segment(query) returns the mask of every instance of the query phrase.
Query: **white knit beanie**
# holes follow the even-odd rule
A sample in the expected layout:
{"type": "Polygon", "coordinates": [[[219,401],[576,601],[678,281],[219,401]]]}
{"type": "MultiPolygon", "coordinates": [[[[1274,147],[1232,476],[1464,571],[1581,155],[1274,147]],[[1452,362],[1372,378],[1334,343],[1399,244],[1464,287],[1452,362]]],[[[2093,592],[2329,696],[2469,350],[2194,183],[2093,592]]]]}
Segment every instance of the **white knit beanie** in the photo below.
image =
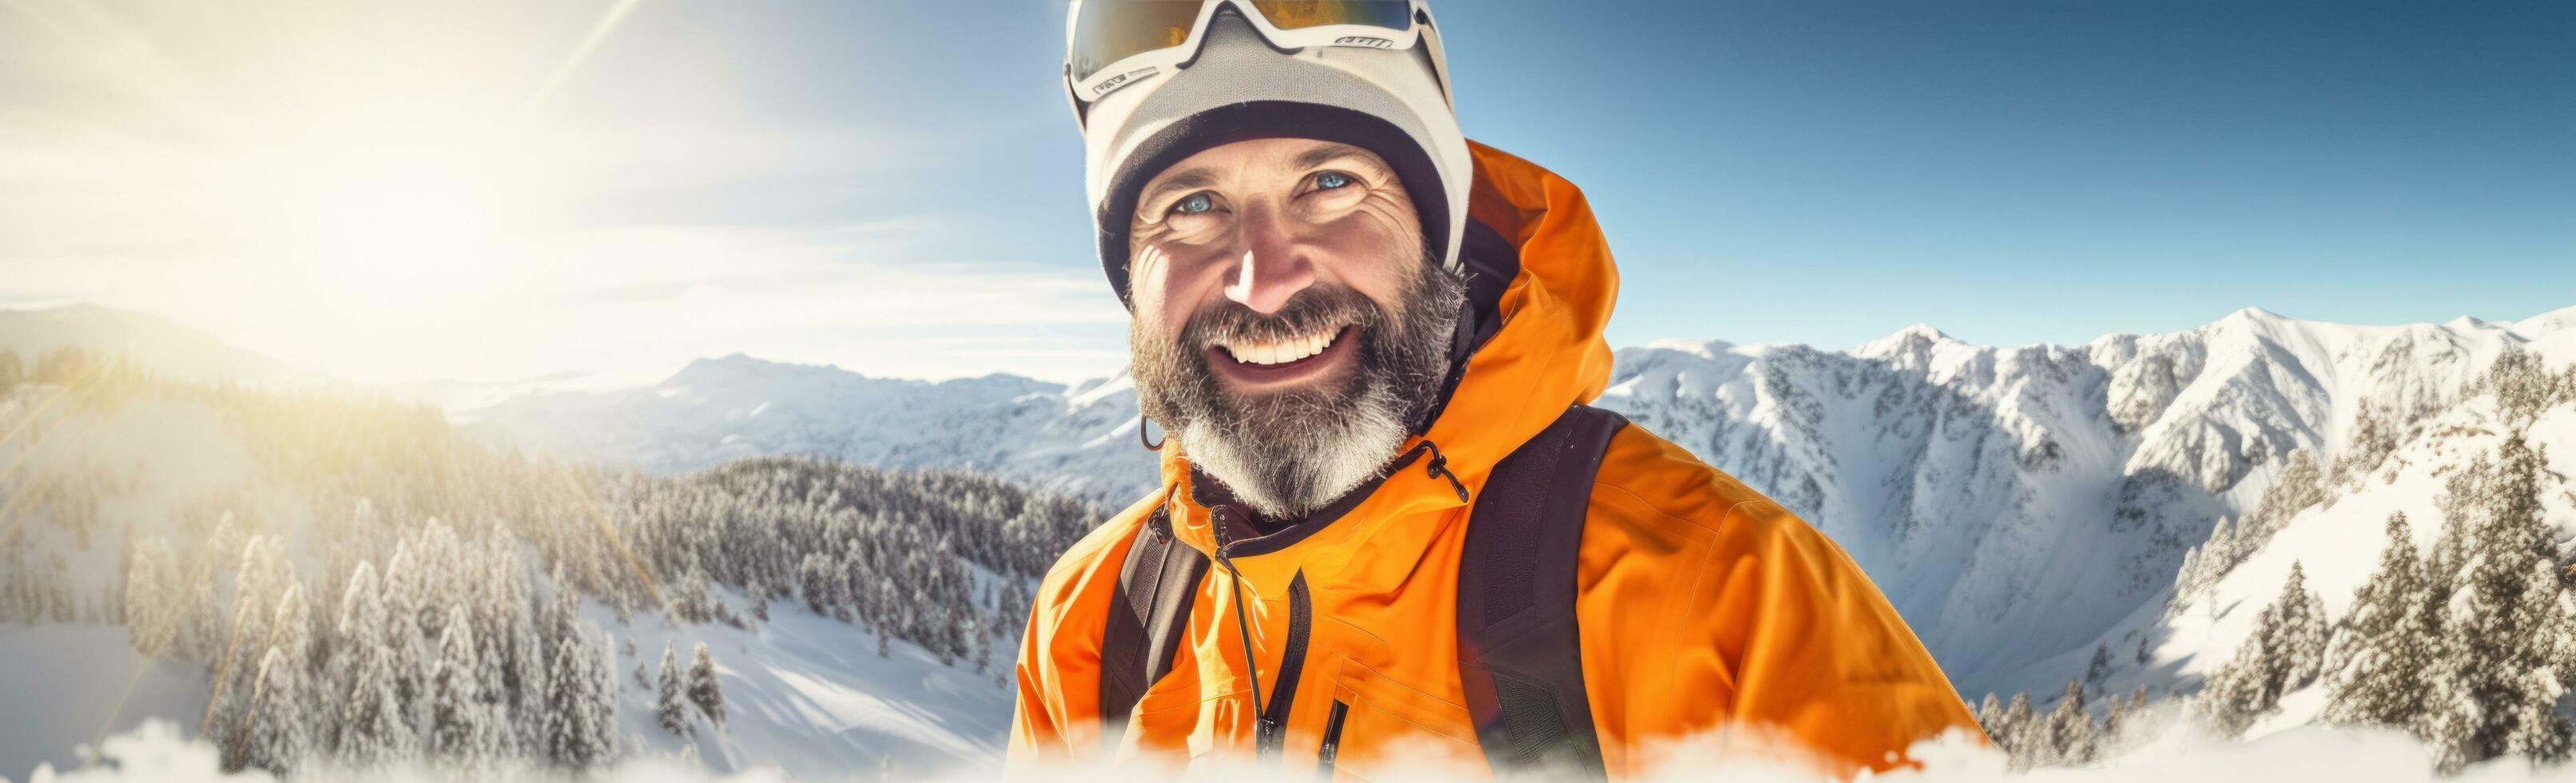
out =
{"type": "Polygon", "coordinates": [[[1436,34],[1422,17],[1423,36],[1408,50],[1323,45],[1288,51],[1274,46],[1226,0],[1218,11],[1195,57],[1175,68],[1147,75],[1076,110],[1086,142],[1086,189],[1093,208],[1103,266],[1123,302],[1128,302],[1129,225],[1141,189],[1149,179],[1188,156],[1231,142],[1268,138],[1304,138],[1347,144],[1371,151],[1389,163],[1409,193],[1422,223],[1426,247],[1437,249],[1442,267],[1456,274],[1474,167],[1435,59],[1436,34]]]}

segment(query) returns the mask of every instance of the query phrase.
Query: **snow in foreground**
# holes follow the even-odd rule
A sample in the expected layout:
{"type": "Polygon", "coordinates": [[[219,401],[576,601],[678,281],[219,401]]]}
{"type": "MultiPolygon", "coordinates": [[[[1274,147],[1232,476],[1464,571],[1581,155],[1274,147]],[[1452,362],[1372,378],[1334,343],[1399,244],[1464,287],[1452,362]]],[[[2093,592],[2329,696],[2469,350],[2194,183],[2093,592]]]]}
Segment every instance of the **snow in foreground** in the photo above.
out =
{"type": "MultiPolygon", "coordinates": [[[[2007,772],[2004,757],[1957,733],[1918,745],[1911,755],[1924,761],[1924,768],[1862,778],[1868,780],[1944,782],[1997,780],[2122,782],[2335,780],[2342,781],[2436,781],[2423,749],[2403,734],[2310,726],[2243,742],[2220,740],[2192,731],[2169,732],[2126,754],[2086,768],[2007,772]]],[[[174,723],[155,720],[104,740],[94,766],[64,772],[45,764],[32,771],[27,783],[258,781],[270,779],[259,773],[227,775],[218,772],[216,748],[201,739],[184,738],[174,723]]],[[[1675,746],[1670,756],[1697,759],[1730,756],[1746,760],[1665,764],[1640,779],[1663,781],[1813,781],[1823,779],[1791,764],[1752,760],[1748,747],[1760,744],[1742,737],[1724,736],[1675,746]]],[[[788,779],[775,768],[756,768],[735,774],[713,774],[680,757],[660,756],[627,760],[612,772],[588,777],[621,781],[687,783],[761,783],[788,779]]],[[[2474,767],[2451,781],[2576,781],[2576,767],[2533,768],[2514,758],[2474,767]]],[[[1247,764],[1239,768],[1194,777],[1237,783],[1309,783],[1313,772],[1247,764]]],[[[1139,779],[1132,771],[1074,767],[1011,777],[1057,781],[1122,781],[1139,779]]],[[[406,781],[446,779],[435,769],[399,769],[356,775],[340,772],[316,772],[331,780],[406,781]]],[[[542,781],[557,777],[525,770],[493,775],[489,779],[542,781]]],[[[944,776],[951,780],[990,779],[988,770],[944,776]]],[[[1426,770],[1395,779],[1444,780],[1426,770]]],[[[873,779],[880,772],[852,770],[851,779],[873,779]]],[[[898,774],[903,779],[938,779],[942,777],[898,774]]]]}

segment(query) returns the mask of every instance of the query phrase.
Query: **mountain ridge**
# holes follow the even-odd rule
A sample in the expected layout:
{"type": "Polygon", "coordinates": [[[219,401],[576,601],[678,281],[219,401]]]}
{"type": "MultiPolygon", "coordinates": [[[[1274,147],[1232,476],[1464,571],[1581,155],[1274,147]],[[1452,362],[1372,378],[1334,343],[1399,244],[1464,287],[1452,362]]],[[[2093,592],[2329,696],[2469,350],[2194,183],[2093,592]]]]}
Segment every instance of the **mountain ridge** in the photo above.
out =
{"type": "MultiPolygon", "coordinates": [[[[2437,411],[2504,350],[2534,351],[2559,364],[2576,358],[2576,307],[2509,322],[2373,326],[2302,320],[2252,307],[2176,332],[2112,334],[2074,345],[1977,346],[1920,323],[1841,351],[1799,344],[1740,345],[1722,340],[1668,340],[1617,350],[1609,389],[1598,402],[1776,499],[1836,539],[1879,583],[1965,690],[1996,689],[2028,682],[2066,651],[2086,647],[2168,591],[2184,551],[2206,538],[2217,519],[2245,513],[2294,450],[2339,454],[2364,410],[2411,418],[2437,411]]],[[[1005,375],[977,379],[1016,393],[958,386],[933,403],[837,407],[849,420],[814,417],[777,427],[770,418],[814,395],[761,382],[811,371],[770,367],[650,402],[638,389],[561,398],[546,406],[504,404],[466,414],[482,426],[523,438],[531,420],[590,435],[534,444],[591,457],[627,456],[630,467],[677,473],[750,452],[825,453],[896,468],[971,467],[1122,506],[1154,482],[1154,459],[1139,446],[1133,384],[1123,376],[1057,385],[1005,375]],[[900,419],[908,434],[851,448],[799,434],[798,426],[876,433],[900,419]],[[613,449],[594,446],[603,432],[631,435],[613,449]]],[[[758,370],[760,360],[739,356],[736,369],[758,370]]]]}

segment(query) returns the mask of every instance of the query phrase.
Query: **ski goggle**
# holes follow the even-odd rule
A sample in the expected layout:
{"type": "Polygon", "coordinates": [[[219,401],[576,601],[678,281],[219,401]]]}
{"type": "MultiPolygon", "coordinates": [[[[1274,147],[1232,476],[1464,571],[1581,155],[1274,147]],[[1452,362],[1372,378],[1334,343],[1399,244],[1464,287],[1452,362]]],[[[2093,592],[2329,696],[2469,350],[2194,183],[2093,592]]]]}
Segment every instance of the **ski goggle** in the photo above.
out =
{"type": "MultiPolygon", "coordinates": [[[[1235,7],[1273,46],[1290,50],[1321,46],[1404,50],[1429,36],[1431,60],[1437,68],[1443,60],[1424,0],[1078,0],[1069,18],[1066,81],[1077,110],[1119,88],[1186,63],[1220,7],[1235,7]]],[[[1448,89],[1445,72],[1436,73],[1444,95],[1448,89]]]]}

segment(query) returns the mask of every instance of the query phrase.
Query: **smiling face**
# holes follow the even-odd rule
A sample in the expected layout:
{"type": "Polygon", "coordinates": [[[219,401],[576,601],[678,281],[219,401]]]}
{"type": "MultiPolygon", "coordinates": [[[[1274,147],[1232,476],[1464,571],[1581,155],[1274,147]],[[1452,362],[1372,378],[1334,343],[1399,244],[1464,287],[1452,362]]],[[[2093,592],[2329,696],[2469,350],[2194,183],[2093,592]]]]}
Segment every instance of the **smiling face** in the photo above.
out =
{"type": "Polygon", "coordinates": [[[1428,410],[1449,367],[1448,351],[1463,299],[1463,285],[1426,258],[1421,224],[1403,184],[1378,156],[1356,147],[1303,139],[1266,139],[1223,144],[1180,161],[1145,184],[1130,227],[1130,278],[1136,315],[1130,332],[1135,374],[1145,413],[1177,436],[1195,463],[1264,515],[1300,516],[1374,475],[1428,410]]]}

